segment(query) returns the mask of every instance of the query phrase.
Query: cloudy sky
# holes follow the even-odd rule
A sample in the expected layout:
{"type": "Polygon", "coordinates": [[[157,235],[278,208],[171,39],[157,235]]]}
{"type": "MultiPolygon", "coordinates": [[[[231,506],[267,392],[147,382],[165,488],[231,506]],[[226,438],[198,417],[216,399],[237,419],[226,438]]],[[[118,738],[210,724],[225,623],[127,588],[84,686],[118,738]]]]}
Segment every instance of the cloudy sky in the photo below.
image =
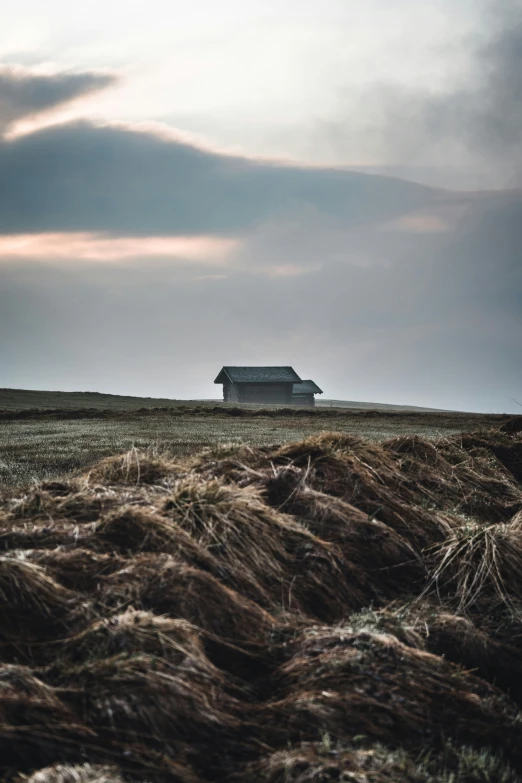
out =
{"type": "Polygon", "coordinates": [[[301,376],[315,378],[328,397],[486,411],[521,411],[522,383],[522,0],[396,0],[220,0],[148,0],[96,0],[80,5],[58,0],[3,0],[0,36],[0,387],[81,390],[187,398],[214,397],[220,390],[211,383],[222,364],[292,364],[301,376]]]}

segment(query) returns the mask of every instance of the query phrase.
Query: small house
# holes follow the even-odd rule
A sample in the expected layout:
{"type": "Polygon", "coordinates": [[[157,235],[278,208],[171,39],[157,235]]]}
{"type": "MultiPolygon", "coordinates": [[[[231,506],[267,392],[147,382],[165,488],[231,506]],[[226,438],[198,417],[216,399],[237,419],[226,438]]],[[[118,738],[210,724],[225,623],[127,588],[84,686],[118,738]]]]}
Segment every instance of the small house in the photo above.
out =
{"type": "Polygon", "coordinates": [[[315,393],[321,394],[323,393],[316,383],[311,380],[304,380],[293,384],[292,401],[293,405],[308,406],[315,407],[315,393]]]}
{"type": "Polygon", "coordinates": [[[223,384],[223,398],[226,403],[248,403],[286,405],[291,405],[294,385],[300,383],[301,379],[291,366],[251,367],[224,366],[213,383],[223,384]]]}

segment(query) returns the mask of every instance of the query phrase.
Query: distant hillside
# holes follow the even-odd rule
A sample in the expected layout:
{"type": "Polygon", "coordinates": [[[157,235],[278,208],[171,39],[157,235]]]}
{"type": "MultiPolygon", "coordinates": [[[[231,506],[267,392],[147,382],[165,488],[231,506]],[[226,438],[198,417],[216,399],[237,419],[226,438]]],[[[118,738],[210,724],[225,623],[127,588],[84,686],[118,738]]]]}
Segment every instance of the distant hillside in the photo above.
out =
{"type": "Polygon", "coordinates": [[[83,407],[105,409],[111,408],[119,410],[132,410],[142,407],[148,408],[174,406],[185,404],[190,401],[155,398],[146,398],[116,395],[93,392],[71,392],[0,389],[0,409],[15,410],[30,408],[48,408],[77,409],[83,407]]]}
{"type": "MultiPolygon", "coordinates": [[[[95,392],[71,392],[0,389],[0,410],[18,410],[39,408],[46,409],[70,409],[87,408],[125,410],[135,410],[139,408],[174,407],[182,405],[193,404],[203,405],[208,404],[215,405],[221,403],[221,399],[195,400],[179,400],[163,398],[140,397],[106,394],[95,392]]],[[[413,411],[422,412],[433,412],[439,410],[421,407],[351,401],[321,399],[317,398],[316,402],[318,407],[324,407],[356,409],[413,411]]]]}
{"type": "Polygon", "coordinates": [[[438,409],[414,406],[369,402],[349,401],[337,400],[321,399],[317,397],[316,402],[317,407],[347,408],[352,409],[388,410],[392,411],[435,412],[453,412],[442,409],[438,409]]]}

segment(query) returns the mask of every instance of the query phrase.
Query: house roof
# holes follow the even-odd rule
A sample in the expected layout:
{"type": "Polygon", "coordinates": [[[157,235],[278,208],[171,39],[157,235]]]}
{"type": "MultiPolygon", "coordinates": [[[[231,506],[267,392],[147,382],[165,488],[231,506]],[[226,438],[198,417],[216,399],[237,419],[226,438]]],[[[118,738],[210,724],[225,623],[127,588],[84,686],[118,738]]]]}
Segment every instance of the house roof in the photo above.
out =
{"type": "Polygon", "coordinates": [[[294,383],[302,381],[292,367],[288,366],[254,367],[250,367],[224,366],[213,383],[224,383],[228,382],[237,383],[294,383]]]}
{"type": "Polygon", "coordinates": [[[303,394],[318,393],[322,394],[322,391],[314,381],[310,380],[304,380],[299,383],[293,383],[293,394],[303,394]]]}

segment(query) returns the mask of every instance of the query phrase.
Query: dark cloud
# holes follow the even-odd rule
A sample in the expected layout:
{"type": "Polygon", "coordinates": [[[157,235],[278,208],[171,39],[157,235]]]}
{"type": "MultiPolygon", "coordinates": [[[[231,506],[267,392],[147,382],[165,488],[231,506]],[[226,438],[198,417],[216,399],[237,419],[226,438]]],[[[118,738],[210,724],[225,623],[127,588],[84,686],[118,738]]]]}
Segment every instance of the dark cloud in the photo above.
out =
{"type": "Polygon", "coordinates": [[[469,68],[463,83],[456,77],[446,90],[402,88],[384,82],[363,90],[358,94],[348,93],[343,96],[339,116],[318,123],[313,132],[317,144],[352,159],[364,150],[366,154],[392,166],[391,171],[410,173],[413,179],[436,184],[442,181],[463,186],[522,186],[522,0],[501,0],[494,3],[478,3],[479,31],[473,40],[462,40],[461,47],[469,55],[469,68]]]}
{"type": "Polygon", "coordinates": [[[65,72],[47,75],[35,73],[29,70],[7,66],[0,66],[0,133],[17,120],[35,115],[61,105],[90,92],[102,89],[114,83],[116,76],[109,74],[90,72],[65,72]]]}
{"type": "Polygon", "coordinates": [[[0,144],[0,233],[83,230],[133,234],[187,234],[210,233],[222,234],[242,232],[269,219],[301,214],[304,209],[316,210],[348,225],[392,218],[416,207],[439,203],[447,196],[411,183],[330,168],[310,168],[253,161],[249,159],[221,155],[154,134],[116,127],[96,127],[86,121],[47,128],[0,144]]]}

